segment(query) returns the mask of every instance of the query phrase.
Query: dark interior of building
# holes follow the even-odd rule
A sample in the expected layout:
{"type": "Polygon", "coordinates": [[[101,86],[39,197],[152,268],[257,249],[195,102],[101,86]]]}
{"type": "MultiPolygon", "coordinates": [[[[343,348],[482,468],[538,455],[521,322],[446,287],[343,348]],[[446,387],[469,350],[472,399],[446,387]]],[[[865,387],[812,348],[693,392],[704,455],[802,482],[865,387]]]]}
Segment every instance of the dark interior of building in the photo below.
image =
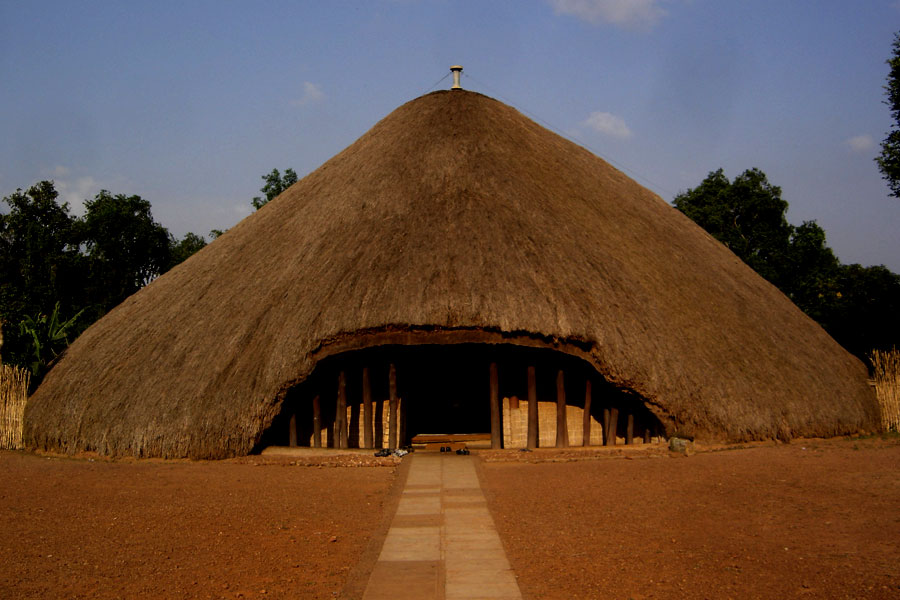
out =
{"type": "MultiPolygon", "coordinates": [[[[622,415],[631,414],[639,435],[658,435],[661,430],[658,420],[638,397],[609,385],[585,360],[554,350],[513,345],[467,344],[448,345],[380,346],[333,356],[321,361],[310,378],[288,391],[281,411],[258,444],[258,448],[269,446],[308,445],[314,428],[314,397],[318,407],[323,447],[339,447],[335,425],[342,379],[347,410],[347,447],[365,447],[360,431],[363,418],[364,376],[371,391],[373,419],[373,447],[381,448],[386,434],[383,412],[389,406],[391,365],[394,366],[396,394],[402,404],[397,446],[407,446],[414,436],[422,434],[489,434],[491,430],[491,363],[496,364],[498,398],[528,399],[529,395],[528,368],[535,368],[535,392],[538,403],[558,403],[558,374],[563,373],[565,404],[584,408],[586,382],[591,381],[591,415],[601,422],[603,409],[614,405],[622,415]],[[293,443],[290,436],[292,415],[297,433],[293,443]]],[[[623,418],[616,423],[617,433],[626,436],[627,421],[623,418]]]]}

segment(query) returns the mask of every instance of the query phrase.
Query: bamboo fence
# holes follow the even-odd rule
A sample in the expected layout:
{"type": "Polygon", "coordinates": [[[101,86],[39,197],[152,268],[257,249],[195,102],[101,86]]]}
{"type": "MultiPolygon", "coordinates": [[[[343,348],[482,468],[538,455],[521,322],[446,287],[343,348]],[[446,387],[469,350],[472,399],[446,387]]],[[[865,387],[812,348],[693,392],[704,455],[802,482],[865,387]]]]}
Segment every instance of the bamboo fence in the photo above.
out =
{"type": "Polygon", "coordinates": [[[874,350],[870,356],[874,371],[874,377],[876,392],[881,411],[881,422],[882,430],[886,432],[895,431],[900,431],[900,352],[895,348],[890,351],[874,350]]]}
{"type": "Polygon", "coordinates": [[[30,378],[30,372],[26,369],[21,369],[14,366],[0,364],[0,449],[21,449],[23,445],[23,418],[30,378]]]}

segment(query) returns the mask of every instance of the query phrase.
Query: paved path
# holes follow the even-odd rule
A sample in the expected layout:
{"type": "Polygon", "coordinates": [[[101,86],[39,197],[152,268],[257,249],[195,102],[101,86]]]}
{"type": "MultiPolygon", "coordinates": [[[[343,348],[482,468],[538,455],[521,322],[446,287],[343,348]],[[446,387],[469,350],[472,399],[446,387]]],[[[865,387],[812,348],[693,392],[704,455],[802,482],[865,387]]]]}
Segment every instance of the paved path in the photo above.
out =
{"type": "Polygon", "coordinates": [[[521,594],[497,533],[477,476],[472,457],[453,454],[417,453],[412,455],[409,474],[397,509],[364,595],[364,600],[459,600],[464,599],[521,600],[521,594]]]}

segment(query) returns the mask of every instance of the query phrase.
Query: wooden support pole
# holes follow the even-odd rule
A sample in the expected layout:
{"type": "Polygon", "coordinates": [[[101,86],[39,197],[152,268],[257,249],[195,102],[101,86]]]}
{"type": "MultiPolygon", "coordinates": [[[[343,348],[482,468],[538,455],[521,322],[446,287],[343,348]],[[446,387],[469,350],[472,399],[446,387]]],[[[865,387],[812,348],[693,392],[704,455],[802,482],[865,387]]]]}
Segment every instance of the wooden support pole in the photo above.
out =
{"type": "Polygon", "coordinates": [[[603,410],[602,443],[605,447],[609,442],[610,412],[610,408],[604,408],[603,410]]]}
{"type": "Polygon", "coordinates": [[[567,425],[566,402],[564,380],[564,373],[561,368],[558,372],[556,381],[557,393],[557,416],[556,439],[556,447],[561,448],[565,448],[569,446],[567,425]]]}
{"type": "Polygon", "coordinates": [[[402,396],[398,398],[398,447],[401,447],[407,443],[407,418],[406,401],[402,396]]]}
{"type": "Polygon", "coordinates": [[[529,366],[527,370],[528,390],[528,420],[527,443],[527,448],[536,448],[538,445],[538,410],[536,384],[536,374],[534,366],[529,366]]]}
{"type": "Polygon", "coordinates": [[[322,431],[321,422],[321,414],[320,397],[319,395],[315,395],[312,402],[313,406],[313,447],[320,448],[322,444],[321,435],[322,431]]]}
{"type": "Polygon", "coordinates": [[[289,447],[296,447],[298,444],[297,416],[294,412],[293,413],[290,418],[289,429],[289,447]]]}
{"type": "Polygon", "coordinates": [[[338,381],[338,392],[335,423],[335,439],[337,448],[348,448],[347,420],[346,385],[346,376],[344,371],[340,371],[338,381]]]}
{"type": "Polygon", "coordinates": [[[398,401],[396,379],[396,370],[395,365],[391,363],[389,369],[389,423],[388,448],[391,450],[397,449],[398,427],[398,401]]]}
{"type": "Polygon", "coordinates": [[[385,447],[384,438],[384,420],[385,402],[382,400],[373,401],[374,407],[374,413],[373,417],[374,425],[374,441],[376,449],[381,449],[385,447]]]}
{"type": "Polygon", "coordinates": [[[491,423],[491,445],[492,449],[498,449],[502,448],[502,434],[500,412],[499,392],[498,371],[496,361],[490,364],[490,401],[491,423]]]}
{"type": "Polygon", "coordinates": [[[363,409],[364,433],[363,448],[373,448],[373,407],[369,371],[369,367],[364,367],[362,373],[363,399],[363,409]]]}
{"type": "Polygon", "coordinates": [[[616,445],[617,423],[618,413],[618,409],[614,407],[609,409],[609,426],[607,432],[607,441],[606,445],[611,446],[616,445]]]}
{"type": "Polygon", "coordinates": [[[592,391],[592,383],[590,379],[587,379],[585,383],[585,395],[583,419],[583,446],[590,446],[591,428],[591,413],[592,391]]]}
{"type": "Polygon", "coordinates": [[[626,437],[625,441],[626,445],[633,445],[634,420],[634,415],[630,413],[627,416],[626,433],[626,437]]]}

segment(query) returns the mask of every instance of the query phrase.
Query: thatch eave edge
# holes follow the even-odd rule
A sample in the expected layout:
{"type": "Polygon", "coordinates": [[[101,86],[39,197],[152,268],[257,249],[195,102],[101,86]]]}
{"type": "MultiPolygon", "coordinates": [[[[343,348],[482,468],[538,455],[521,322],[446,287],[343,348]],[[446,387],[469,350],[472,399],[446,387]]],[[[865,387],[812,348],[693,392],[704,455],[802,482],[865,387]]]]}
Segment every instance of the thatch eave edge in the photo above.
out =
{"type": "Polygon", "coordinates": [[[604,358],[600,345],[584,338],[572,336],[566,337],[541,334],[523,330],[505,331],[498,327],[478,327],[464,326],[456,327],[425,325],[392,325],[338,333],[322,340],[309,354],[304,371],[280,386],[276,396],[276,403],[280,406],[290,388],[300,384],[311,376],[319,362],[344,353],[391,345],[405,346],[426,345],[481,344],[495,345],[506,344],[557,351],[583,360],[610,384],[646,403],[665,425],[667,435],[674,426],[675,420],[662,401],[634,380],[620,378],[604,358]]]}

